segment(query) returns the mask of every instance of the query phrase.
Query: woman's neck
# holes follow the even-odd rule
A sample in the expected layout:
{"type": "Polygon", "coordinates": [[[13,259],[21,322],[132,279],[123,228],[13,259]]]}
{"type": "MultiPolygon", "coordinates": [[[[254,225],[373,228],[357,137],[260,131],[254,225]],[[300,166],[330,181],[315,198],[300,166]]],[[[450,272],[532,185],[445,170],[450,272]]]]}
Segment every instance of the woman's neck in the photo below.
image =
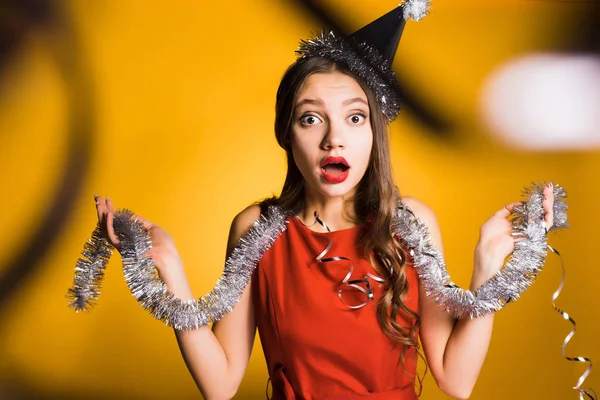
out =
{"type": "Polygon", "coordinates": [[[299,212],[298,216],[302,222],[313,230],[318,231],[326,231],[320,224],[315,224],[315,210],[318,216],[329,228],[332,231],[340,230],[354,227],[356,224],[354,217],[355,214],[353,201],[349,201],[344,197],[323,198],[317,199],[306,195],[305,202],[305,207],[299,212]]]}

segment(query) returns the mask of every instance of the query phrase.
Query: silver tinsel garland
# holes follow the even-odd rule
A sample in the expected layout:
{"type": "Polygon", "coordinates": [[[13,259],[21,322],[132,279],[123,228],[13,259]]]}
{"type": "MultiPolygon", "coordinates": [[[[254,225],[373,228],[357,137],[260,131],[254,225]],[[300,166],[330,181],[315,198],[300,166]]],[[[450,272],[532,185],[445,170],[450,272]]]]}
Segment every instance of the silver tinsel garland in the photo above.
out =
{"type": "Polygon", "coordinates": [[[125,279],[132,293],[144,308],[157,319],[178,330],[191,330],[218,320],[230,312],[238,302],[251,277],[252,273],[263,255],[286,228],[286,215],[278,209],[271,207],[266,215],[261,217],[241,239],[226,262],[223,273],[212,290],[198,300],[183,301],[175,297],[157,275],[152,258],[145,255],[151,247],[149,235],[141,223],[133,221],[133,214],[128,211],[115,214],[115,230],[119,234],[125,279]]]}
{"type": "MultiPolygon", "coordinates": [[[[286,219],[290,214],[277,207],[271,207],[241,239],[226,262],[223,273],[212,290],[198,300],[183,301],[175,297],[158,277],[154,263],[147,254],[151,246],[149,234],[129,210],[120,211],[115,214],[114,227],[121,241],[121,253],[125,278],[132,293],[144,308],[157,319],[179,330],[191,330],[218,320],[231,311],[238,301],[260,259],[287,227],[286,219]]],[[[543,222],[543,185],[533,185],[526,189],[527,202],[513,210],[513,230],[523,234],[525,239],[517,242],[512,257],[496,275],[475,292],[461,289],[452,283],[441,254],[432,246],[426,226],[419,221],[407,206],[401,204],[392,224],[393,233],[403,242],[406,250],[411,256],[425,290],[440,306],[458,318],[477,317],[500,310],[508,303],[517,299],[523,291],[529,287],[542,267],[547,253],[546,231],[543,222]]],[[[89,310],[95,303],[100,293],[100,284],[106,264],[111,253],[110,246],[97,227],[76,265],[74,287],[67,293],[71,299],[70,306],[76,310],[89,310]]],[[[554,229],[567,227],[565,193],[560,186],[554,184],[554,229]]]]}
{"type": "Polygon", "coordinates": [[[101,292],[101,284],[107,264],[113,252],[112,247],[108,241],[103,236],[100,228],[100,224],[98,224],[91,237],[85,244],[82,252],[82,256],[77,261],[75,269],[75,275],[73,287],[68,290],[67,297],[70,301],[69,306],[77,311],[88,311],[96,305],[99,296],[101,292]]]}
{"type": "MultiPolygon", "coordinates": [[[[521,206],[516,206],[512,214],[513,232],[524,235],[524,240],[516,241],[514,251],[510,259],[499,272],[474,292],[460,288],[452,282],[441,254],[432,244],[426,226],[419,221],[408,207],[401,206],[393,222],[393,231],[401,240],[406,250],[412,258],[421,282],[427,294],[445,310],[457,318],[469,317],[474,318],[498,311],[516,299],[531,285],[542,268],[547,254],[547,233],[544,225],[543,194],[543,185],[532,184],[524,193],[528,200],[521,206]]],[[[567,227],[566,205],[564,201],[566,194],[562,187],[554,184],[554,222],[550,230],[567,227]]]]}
{"type": "MultiPolygon", "coordinates": [[[[223,273],[212,290],[206,295],[197,300],[184,301],[174,296],[159,277],[154,263],[148,252],[151,248],[151,240],[148,232],[130,210],[119,210],[114,214],[114,228],[120,240],[120,251],[125,279],[130,291],[138,301],[153,317],[178,330],[192,330],[218,320],[231,311],[238,302],[258,263],[264,254],[287,227],[287,214],[277,207],[270,207],[241,239],[227,260],[223,273]]],[[[100,294],[100,284],[112,250],[110,243],[101,234],[98,226],[86,244],[82,256],[78,261],[75,270],[74,287],[68,290],[67,297],[71,300],[69,306],[77,311],[90,311],[95,305],[100,294]]]]}

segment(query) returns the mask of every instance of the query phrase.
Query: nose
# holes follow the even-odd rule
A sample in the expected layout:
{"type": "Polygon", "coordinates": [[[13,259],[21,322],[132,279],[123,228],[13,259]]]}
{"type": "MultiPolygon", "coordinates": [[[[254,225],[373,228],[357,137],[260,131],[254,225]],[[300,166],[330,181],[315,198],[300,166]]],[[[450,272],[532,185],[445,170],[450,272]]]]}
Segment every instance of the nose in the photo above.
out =
{"type": "Polygon", "coordinates": [[[345,145],[345,140],[344,127],[334,122],[330,121],[328,124],[327,129],[325,135],[321,144],[322,149],[326,150],[330,150],[336,148],[343,148],[345,145]]]}

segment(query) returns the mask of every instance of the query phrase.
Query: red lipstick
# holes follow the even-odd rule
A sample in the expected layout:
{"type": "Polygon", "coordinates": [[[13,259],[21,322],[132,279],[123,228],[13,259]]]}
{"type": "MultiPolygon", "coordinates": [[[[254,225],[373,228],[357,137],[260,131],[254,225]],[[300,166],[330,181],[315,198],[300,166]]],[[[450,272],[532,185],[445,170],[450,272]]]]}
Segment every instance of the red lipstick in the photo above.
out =
{"type": "Polygon", "coordinates": [[[349,174],[349,166],[346,160],[342,157],[338,157],[328,156],[320,163],[321,171],[322,175],[325,180],[330,183],[340,183],[346,180],[349,174]]]}

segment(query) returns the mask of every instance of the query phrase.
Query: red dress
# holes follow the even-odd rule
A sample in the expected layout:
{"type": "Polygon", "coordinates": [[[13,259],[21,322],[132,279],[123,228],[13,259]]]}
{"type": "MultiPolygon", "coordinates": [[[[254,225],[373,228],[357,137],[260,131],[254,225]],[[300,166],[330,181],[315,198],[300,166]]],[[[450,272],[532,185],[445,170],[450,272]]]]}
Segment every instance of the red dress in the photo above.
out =
{"type": "MultiPolygon", "coordinates": [[[[417,357],[414,348],[408,351],[402,364],[400,360],[404,346],[388,337],[381,329],[377,319],[376,304],[384,289],[384,285],[369,278],[375,300],[358,309],[351,309],[346,305],[360,302],[355,297],[363,294],[350,290],[344,292],[345,305],[337,294],[340,288],[347,287],[341,283],[351,267],[347,261],[320,263],[315,259],[327,246],[330,240],[334,243],[325,257],[342,256],[349,258],[355,267],[350,280],[366,278],[367,272],[377,275],[373,268],[357,249],[356,242],[360,227],[325,233],[314,232],[296,218],[288,218],[288,229],[280,235],[258,264],[253,276],[253,301],[258,329],[273,389],[272,399],[339,400],[345,399],[416,400],[414,381],[417,357]]],[[[405,266],[410,289],[404,301],[412,310],[418,311],[418,279],[414,268],[405,266]]],[[[407,321],[398,319],[403,326],[410,325],[407,321]]]]}

